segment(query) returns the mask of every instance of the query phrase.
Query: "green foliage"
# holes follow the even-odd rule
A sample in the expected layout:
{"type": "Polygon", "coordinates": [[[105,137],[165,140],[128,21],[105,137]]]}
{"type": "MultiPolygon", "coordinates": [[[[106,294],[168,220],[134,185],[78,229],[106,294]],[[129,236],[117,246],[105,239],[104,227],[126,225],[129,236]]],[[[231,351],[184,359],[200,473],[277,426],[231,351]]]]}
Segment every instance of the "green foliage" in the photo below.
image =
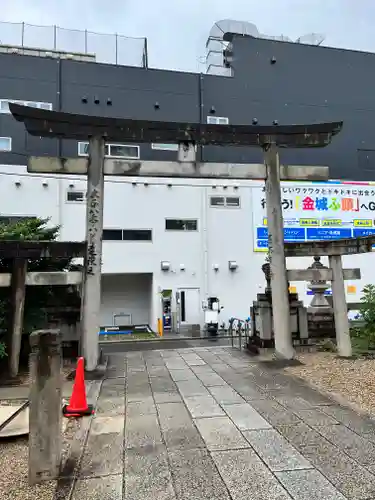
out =
{"type": "Polygon", "coordinates": [[[364,350],[375,349],[375,285],[369,284],[364,287],[360,310],[363,322],[362,326],[356,328],[353,335],[364,350]]]}
{"type": "MultiPolygon", "coordinates": [[[[24,315],[24,333],[30,333],[34,330],[45,327],[47,318],[46,313],[46,307],[51,305],[56,306],[69,306],[73,301],[78,300],[78,296],[75,290],[70,290],[66,287],[52,286],[34,286],[32,292],[34,293],[26,292],[24,315]]],[[[41,241],[55,241],[58,235],[59,227],[48,227],[48,219],[31,218],[13,222],[0,224],[0,240],[41,241]]],[[[10,318],[10,288],[0,288],[0,358],[4,356],[4,344],[1,337],[4,337],[8,327],[10,318]]],[[[42,259],[38,260],[28,260],[27,270],[30,272],[51,271],[60,271],[71,269],[70,262],[71,259],[61,259],[57,260],[49,259],[42,259]]],[[[12,259],[0,259],[0,273],[10,273],[12,270],[12,259]]]]}

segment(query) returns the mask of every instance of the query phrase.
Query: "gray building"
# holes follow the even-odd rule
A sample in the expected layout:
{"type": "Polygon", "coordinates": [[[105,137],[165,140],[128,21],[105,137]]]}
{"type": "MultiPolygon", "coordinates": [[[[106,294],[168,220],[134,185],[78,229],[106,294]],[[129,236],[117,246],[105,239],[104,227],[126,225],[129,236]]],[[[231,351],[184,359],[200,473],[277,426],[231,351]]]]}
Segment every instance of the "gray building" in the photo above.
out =
{"type": "MultiPolygon", "coordinates": [[[[375,54],[310,45],[255,36],[250,30],[227,32],[221,31],[220,37],[211,36],[211,46],[216,45],[214,57],[224,71],[208,71],[222,74],[198,74],[101,63],[93,58],[62,53],[61,57],[51,52],[2,49],[0,55],[0,164],[24,164],[28,155],[50,155],[75,156],[86,153],[85,144],[38,138],[27,136],[22,125],[14,121],[7,108],[8,100],[17,100],[34,105],[72,113],[156,120],[244,124],[307,123],[344,120],[344,130],[328,149],[319,150],[289,150],[282,153],[282,161],[291,164],[312,164],[329,165],[332,179],[375,181],[375,141],[373,130],[375,115],[375,97],[373,87],[375,72],[375,54]]],[[[176,156],[172,145],[121,145],[108,146],[110,155],[144,159],[168,160],[176,156]]],[[[206,147],[198,152],[203,160],[245,163],[258,163],[262,161],[259,149],[206,147]]]]}

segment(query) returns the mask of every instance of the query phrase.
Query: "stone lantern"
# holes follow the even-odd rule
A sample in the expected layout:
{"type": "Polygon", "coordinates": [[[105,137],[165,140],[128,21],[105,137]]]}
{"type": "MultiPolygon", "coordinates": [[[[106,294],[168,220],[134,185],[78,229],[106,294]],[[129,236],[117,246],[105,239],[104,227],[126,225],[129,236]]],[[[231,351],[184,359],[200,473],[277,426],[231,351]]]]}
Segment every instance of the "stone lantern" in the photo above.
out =
{"type": "MultiPolygon", "coordinates": [[[[309,337],[334,337],[335,335],[334,317],[332,308],[325,295],[326,290],[330,288],[329,282],[328,284],[326,280],[313,280],[308,284],[308,288],[313,292],[313,297],[311,302],[307,309],[309,337]]],[[[313,264],[308,269],[329,269],[325,266],[320,262],[321,257],[315,255],[313,264]]]]}

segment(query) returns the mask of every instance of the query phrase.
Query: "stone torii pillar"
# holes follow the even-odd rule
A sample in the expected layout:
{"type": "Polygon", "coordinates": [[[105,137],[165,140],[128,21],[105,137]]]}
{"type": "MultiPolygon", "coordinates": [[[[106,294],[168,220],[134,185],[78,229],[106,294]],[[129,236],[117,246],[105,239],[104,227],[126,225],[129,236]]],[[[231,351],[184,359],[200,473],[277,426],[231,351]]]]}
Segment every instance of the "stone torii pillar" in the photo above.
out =
{"type": "Polygon", "coordinates": [[[250,125],[213,125],[198,123],[182,123],[146,121],[79,115],[43,110],[10,104],[10,110],[15,119],[24,123],[29,134],[41,137],[55,137],[86,141],[90,137],[89,161],[81,158],[30,158],[27,170],[32,172],[88,175],[87,235],[90,240],[86,263],[86,277],[84,282],[83,335],[84,354],[88,370],[94,370],[98,359],[98,312],[100,308],[100,277],[103,195],[90,194],[90,182],[94,182],[93,193],[103,193],[103,174],[129,176],[228,179],[267,179],[267,200],[270,217],[269,231],[273,295],[273,312],[275,319],[275,338],[276,350],[280,357],[290,359],[294,356],[289,321],[289,308],[286,278],[280,186],[280,179],[307,180],[328,180],[328,167],[279,166],[277,147],[323,147],[329,144],[333,136],[342,130],[342,122],[307,125],[276,125],[268,126],[250,125]],[[114,142],[147,143],[179,143],[178,161],[164,162],[129,160],[104,160],[104,140],[114,142]],[[246,146],[261,147],[265,153],[265,165],[216,163],[206,163],[196,161],[195,145],[246,146]],[[90,176],[95,175],[95,181],[90,181],[90,176]],[[89,218],[89,211],[94,216],[89,218]],[[90,174],[90,169],[96,172],[90,174]]]}

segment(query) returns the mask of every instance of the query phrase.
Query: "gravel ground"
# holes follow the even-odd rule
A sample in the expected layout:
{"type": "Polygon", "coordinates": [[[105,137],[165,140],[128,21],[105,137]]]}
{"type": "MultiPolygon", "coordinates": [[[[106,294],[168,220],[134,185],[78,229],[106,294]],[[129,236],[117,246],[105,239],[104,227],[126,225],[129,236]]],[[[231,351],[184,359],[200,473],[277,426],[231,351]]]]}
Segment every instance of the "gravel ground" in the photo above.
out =
{"type": "Polygon", "coordinates": [[[335,354],[324,352],[299,354],[297,357],[304,364],[299,366],[286,368],[285,371],[293,375],[304,379],[321,390],[339,395],[358,407],[362,411],[370,414],[375,418],[375,360],[362,359],[346,360],[337,358],[335,354]]]}
{"type": "MultiPolygon", "coordinates": [[[[0,499],[17,500],[53,500],[56,486],[56,481],[45,482],[41,485],[29,486],[28,481],[28,436],[24,437],[18,437],[7,440],[4,439],[0,440],[0,472],[1,476],[0,483],[0,499]]],[[[3,400],[0,400],[1,405],[13,405],[22,404],[24,401],[10,400],[3,400]]],[[[64,380],[72,369],[73,365],[63,366],[62,372],[64,380]]],[[[25,373],[21,385],[28,385],[28,375],[25,373]]],[[[66,433],[66,419],[62,421],[63,427],[62,432],[66,433]]]]}
{"type": "Polygon", "coordinates": [[[0,443],[0,469],[1,473],[0,488],[0,498],[11,500],[53,500],[54,493],[56,485],[56,481],[47,482],[41,485],[30,487],[28,484],[28,437],[24,438],[19,438],[7,441],[2,440],[0,443]]]}

